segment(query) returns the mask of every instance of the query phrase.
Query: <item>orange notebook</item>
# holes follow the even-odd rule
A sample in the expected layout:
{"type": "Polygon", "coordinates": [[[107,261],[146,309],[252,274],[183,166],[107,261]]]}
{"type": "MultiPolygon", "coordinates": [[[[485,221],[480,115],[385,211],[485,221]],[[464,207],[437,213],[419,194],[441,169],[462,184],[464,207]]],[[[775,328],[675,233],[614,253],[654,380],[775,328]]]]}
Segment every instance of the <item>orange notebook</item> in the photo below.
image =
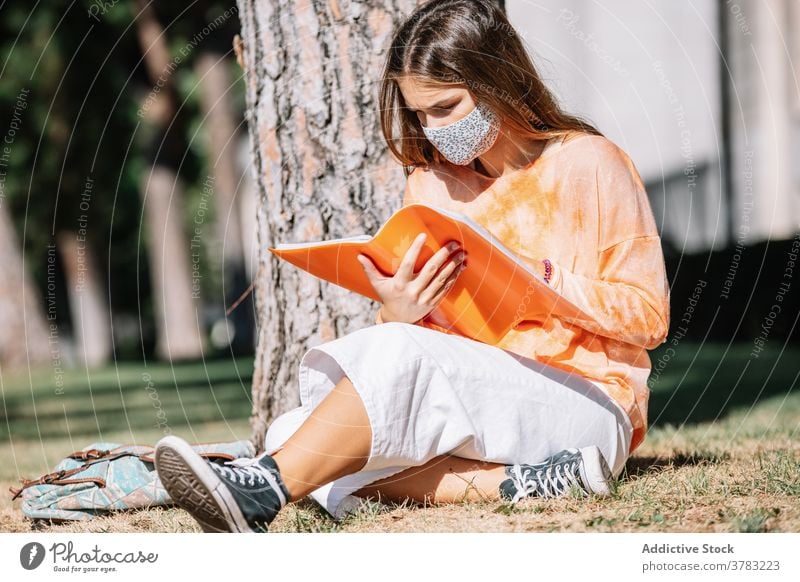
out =
{"type": "Polygon", "coordinates": [[[419,233],[424,231],[427,235],[414,269],[415,274],[437,250],[452,240],[458,240],[467,257],[467,266],[435,309],[423,319],[452,332],[493,345],[498,343],[510,329],[526,321],[543,321],[551,314],[587,319],[584,312],[563,297],[487,230],[464,214],[421,203],[413,203],[400,208],[388,219],[375,235],[359,235],[332,240],[297,243],[284,243],[269,248],[270,252],[315,276],[375,300],[380,301],[356,256],[361,253],[371,258],[379,270],[386,276],[394,275],[405,253],[419,233]]]}

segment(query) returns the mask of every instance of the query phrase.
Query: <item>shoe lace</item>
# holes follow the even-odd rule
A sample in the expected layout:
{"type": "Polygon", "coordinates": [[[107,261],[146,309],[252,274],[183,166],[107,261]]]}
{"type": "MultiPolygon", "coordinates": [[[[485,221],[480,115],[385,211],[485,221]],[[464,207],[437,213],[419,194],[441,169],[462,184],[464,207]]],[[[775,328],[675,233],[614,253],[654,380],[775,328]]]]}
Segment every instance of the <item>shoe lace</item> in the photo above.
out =
{"type": "Polygon", "coordinates": [[[269,470],[258,462],[258,458],[254,457],[252,458],[239,458],[231,461],[227,461],[222,465],[216,465],[216,469],[221,472],[224,476],[232,481],[245,485],[254,486],[257,480],[259,485],[270,483],[267,477],[269,470]]]}
{"type": "Polygon", "coordinates": [[[517,464],[513,465],[510,477],[517,490],[512,499],[512,504],[534,493],[546,498],[559,496],[576,484],[581,492],[585,491],[577,471],[579,460],[548,465],[540,468],[528,465],[524,466],[517,464]]]}

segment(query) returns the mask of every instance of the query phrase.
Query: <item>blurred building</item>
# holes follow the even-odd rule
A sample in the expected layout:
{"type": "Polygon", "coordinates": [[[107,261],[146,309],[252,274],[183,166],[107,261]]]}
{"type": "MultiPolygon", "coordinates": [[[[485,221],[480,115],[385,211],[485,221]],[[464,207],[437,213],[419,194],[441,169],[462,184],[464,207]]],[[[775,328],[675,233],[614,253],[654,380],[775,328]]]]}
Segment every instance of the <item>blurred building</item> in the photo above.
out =
{"type": "Polygon", "coordinates": [[[507,0],[508,19],[523,36],[541,73],[569,111],[586,116],[632,157],[644,179],[664,242],[685,253],[773,239],[789,239],[800,227],[800,76],[792,65],[800,62],[800,2],[795,0],[655,2],[554,0],[507,0]]]}

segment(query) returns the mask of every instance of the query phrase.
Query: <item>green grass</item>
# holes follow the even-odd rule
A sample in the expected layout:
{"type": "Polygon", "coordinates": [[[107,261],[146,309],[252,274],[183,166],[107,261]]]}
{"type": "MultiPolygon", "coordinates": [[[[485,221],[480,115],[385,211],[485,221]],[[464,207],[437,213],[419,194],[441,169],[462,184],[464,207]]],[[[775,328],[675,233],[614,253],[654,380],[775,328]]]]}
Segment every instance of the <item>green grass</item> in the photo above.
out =
{"type": "Polygon", "coordinates": [[[51,372],[39,370],[34,373],[0,377],[0,454],[3,462],[0,466],[0,480],[17,481],[21,476],[32,477],[46,472],[67,454],[99,441],[127,443],[153,444],[161,437],[171,432],[195,441],[236,440],[250,438],[248,419],[252,408],[251,389],[253,358],[246,359],[183,363],[171,365],[163,363],[145,365],[127,363],[88,372],[80,369],[65,370],[63,378],[56,379],[51,372]]]}
{"type": "MultiPolygon", "coordinates": [[[[800,391],[796,388],[800,352],[797,348],[765,350],[758,359],[749,359],[749,346],[699,345],[683,342],[653,385],[650,401],[650,428],[645,443],[634,453],[610,498],[587,500],[568,495],[556,500],[528,499],[514,506],[492,501],[421,507],[408,503],[381,503],[365,500],[358,511],[337,523],[309,499],[287,506],[272,525],[272,531],[303,532],[376,531],[690,531],[753,532],[800,531],[800,391]]],[[[195,441],[249,439],[250,389],[253,359],[175,365],[125,365],[91,372],[68,370],[63,380],[63,390],[58,390],[51,373],[39,372],[33,376],[1,377],[2,401],[0,431],[0,480],[5,489],[23,477],[36,477],[49,470],[65,455],[98,440],[153,445],[167,430],[195,441]],[[148,390],[145,372],[154,387],[148,390]],[[157,393],[158,408],[150,394],[157,393]]],[[[61,526],[54,531],[199,531],[193,520],[180,510],[158,508],[96,519],[88,523],[61,526]]],[[[7,493],[0,503],[0,531],[31,531],[7,493]]],[[[650,353],[654,364],[664,352],[661,348],[650,353]]]]}
{"type": "Polygon", "coordinates": [[[206,423],[247,418],[252,409],[251,386],[253,359],[227,360],[170,365],[166,364],[127,364],[91,371],[75,369],[65,371],[63,378],[57,378],[51,373],[39,371],[33,374],[0,379],[0,395],[2,399],[0,410],[0,441],[36,440],[49,441],[70,436],[81,439],[97,437],[113,431],[153,428],[169,429],[206,423]]]}

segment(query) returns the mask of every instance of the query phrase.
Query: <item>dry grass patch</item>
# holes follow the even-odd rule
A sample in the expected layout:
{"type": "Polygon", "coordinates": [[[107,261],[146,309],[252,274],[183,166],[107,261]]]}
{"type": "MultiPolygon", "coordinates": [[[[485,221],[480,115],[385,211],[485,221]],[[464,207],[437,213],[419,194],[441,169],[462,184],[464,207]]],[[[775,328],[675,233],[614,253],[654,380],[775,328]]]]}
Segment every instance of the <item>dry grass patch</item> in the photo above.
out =
{"type": "MultiPolygon", "coordinates": [[[[499,501],[423,507],[410,503],[384,504],[365,499],[358,510],[340,522],[334,521],[309,498],[285,507],[272,525],[272,532],[583,532],[800,532],[800,445],[797,438],[800,422],[800,393],[763,401],[754,409],[730,414],[721,420],[677,427],[668,425],[652,428],[646,441],[628,463],[613,495],[605,499],[561,498],[554,500],[528,499],[512,507],[499,501]]],[[[46,532],[200,532],[193,519],[180,509],[155,508],[65,525],[47,526],[46,532]]],[[[39,443],[15,442],[13,462],[0,467],[0,482],[5,490],[16,483],[17,475],[36,476],[48,470],[63,455],[78,448],[68,441],[55,441],[46,446],[47,463],[43,462],[43,449],[39,443]]],[[[0,531],[30,532],[32,523],[22,518],[18,501],[12,503],[7,493],[0,498],[0,531]]],[[[249,432],[245,421],[241,421],[233,432],[227,423],[206,427],[201,433],[206,440],[243,438],[249,432]]],[[[137,442],[155,442],[157,434],[142,434],[137,442]]],[[[11,460],[9,445],[0,445],[0,455],[11,460]]]]}

